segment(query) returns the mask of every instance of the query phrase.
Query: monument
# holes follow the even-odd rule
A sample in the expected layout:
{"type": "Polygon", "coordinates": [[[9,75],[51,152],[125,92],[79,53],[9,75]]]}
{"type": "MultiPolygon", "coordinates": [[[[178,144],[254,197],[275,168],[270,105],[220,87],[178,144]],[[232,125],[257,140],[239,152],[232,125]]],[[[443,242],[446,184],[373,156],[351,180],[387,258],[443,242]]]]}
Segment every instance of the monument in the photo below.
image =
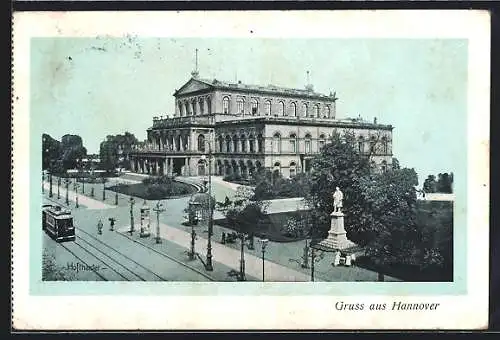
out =
{"type": "MultiPolygon", "coordinates": [[[[342,213],[343,201],[343,193],[338,186],[333,194],[334,206],[333,212],[330,214],[331,218],[331,226],[327,238],[318,243],[318,246],[324,250],[336,252],[336,258],[340,258],[341,253],[345,255],[349,258],[347,262],[350,264],[352,255],[358,248],[356,244],[347,238],[347,234],[344,228],[344,214],[342,213]]],[[[333,261],[336,263],[339,261],[333,261]]]]}

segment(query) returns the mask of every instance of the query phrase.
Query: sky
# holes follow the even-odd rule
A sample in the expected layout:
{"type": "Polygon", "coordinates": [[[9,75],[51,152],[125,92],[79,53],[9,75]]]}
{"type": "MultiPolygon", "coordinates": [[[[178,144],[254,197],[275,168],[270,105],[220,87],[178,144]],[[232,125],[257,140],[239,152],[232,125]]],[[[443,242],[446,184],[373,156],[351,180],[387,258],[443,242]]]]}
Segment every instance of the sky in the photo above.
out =
{"type": "Polygon", "coordinates": [[[121,38],[34,38],[31,45],[31,114],[42,127],[44,132],[59,140],[65,134],[80,134],[89,153],[98,153],[100,143],[109,135],[131,132],[140,140],[146,139],[146,129],[151,126],[153,116],[166,115],[174,116],[174,92],[190,79],[195,63],[194,50],[198,49],[199,77],[255,84],[305,88],[307,70],[315,91],[326,94],[335,91],[339,99],[337,103],[337,118],[362,117],[370,121],[376,116],[379,123],[393,125],[393,153],[403,167],[415,168],[419,175],[420,185],[428,175],[443,172],[455,172],[461,164],[457,160],[464,150],[463,140],[466,135],[467,101],[467,41],[450,39],[342,39],[178,38],[139,38],[130,36],[121,38]]]}

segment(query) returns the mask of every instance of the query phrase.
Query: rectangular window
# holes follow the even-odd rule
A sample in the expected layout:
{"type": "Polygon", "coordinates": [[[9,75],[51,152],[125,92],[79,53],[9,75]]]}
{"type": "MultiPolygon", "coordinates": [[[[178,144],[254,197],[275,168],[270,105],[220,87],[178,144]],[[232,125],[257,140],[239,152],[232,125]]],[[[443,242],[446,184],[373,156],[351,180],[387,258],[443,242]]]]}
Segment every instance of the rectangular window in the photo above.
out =
{"type": "Polygon", "coordinates": [[[290,150],[292,153],[296,153],[296,141],[294,140],[290,140],[290,150]]]}
{"type": "Polygon", "coordinates": [[[308,140],[306,140],[305,143],[305,153],[310,153],[311,151],[311,142],[308,140]]]}

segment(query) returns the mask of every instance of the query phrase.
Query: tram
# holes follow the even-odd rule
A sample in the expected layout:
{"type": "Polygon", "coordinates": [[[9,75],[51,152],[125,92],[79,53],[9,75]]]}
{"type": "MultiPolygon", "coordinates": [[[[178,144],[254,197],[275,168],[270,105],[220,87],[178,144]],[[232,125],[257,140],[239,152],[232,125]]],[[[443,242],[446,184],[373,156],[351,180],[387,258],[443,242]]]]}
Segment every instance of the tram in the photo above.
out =
{"type": "Polygon", "coordinates": [[[76,237],[75,234],[75,228],[73,224],[73,217],[68,209],[63,209],[59,206],[45,205],[42,208],[42,228],[50,237],[58,242],[70,241],[74,241],[76,237]]]}

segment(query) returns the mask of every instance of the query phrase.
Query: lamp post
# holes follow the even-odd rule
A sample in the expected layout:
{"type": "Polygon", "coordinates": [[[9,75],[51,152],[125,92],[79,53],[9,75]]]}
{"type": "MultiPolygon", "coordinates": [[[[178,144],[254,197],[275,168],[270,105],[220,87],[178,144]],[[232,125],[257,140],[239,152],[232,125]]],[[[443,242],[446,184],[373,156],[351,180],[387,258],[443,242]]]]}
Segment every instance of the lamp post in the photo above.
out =
{"type": "Polygon", "coordinates": [[[189,257],[189,260],[194,260],[196,255],[195,248],[196,234],[195,229],[195,225],[198,225],[200,219],[201,219],[199,215],[201,208],[201,203],[192,201],[190,201],[189,204],[189,209],[188,213],[189,215],[188,219],[191,227],[191,240],[190,249],[188,253],[189,257]]]}
{"type": "Polygon", "coordinates": [[[268,244],[268,239],[262,239],[260,240],[261,244],[262,260],[262,280],[264,283],[265,279],[265,254],[266,248],[268,244]]]}
{"type": "Polygon", "coordinates": [[[44,186],[45,174],[43,170],[42,171],[42,193],[44,193],[44,186]]]}
{"type": "Polygon", "coordinates": [[[71,182],[71,180],[70,179],[66,177],[64,180],[65,186],[66,191],[65,198],[66,205],[69,205],[69,185],[71,182]]]}
{"type": "Polygon", "coordinates": [[[50,164],[49,177],[50,186],[49,193],[49,197],[52,198],[53,196],[53,185],[52,174],[53,170],[52,163],[53,165],[52,160],[50,164]]]}
{"type": "MultiPolygon", "coordinates": [[[[115,205],[118,205],[118,193],[119,192],[115,191],[115,205]]],[[[116,191],[116,186],[115,189],[116,191]]]]}
{"type": "Polygon", "coordinates": [[[106,185],[105,187],[106,182],[106,178],[104,177],[102,178],[103,188],[103,201],[105,201],[106,195],[105,197],[106,189],[106,185]]]}
{"type": "Polygon", "coordinates": [[[79,206],[78,190],[79,185],[80,184],[76,183],[75,194],[75,207],[78,208],[79,206]]]}
{"type": "MultiPolygon", "coordinates": [[[[208,160],[208,192],[209,196],[208,200],[209,208],[208,233],[207,248],[207,253],[206,260],[207,260],[205,268],[208,271],[213,271],[212,256],[212,252],[211,239],[213,231],[213,211],[211,191],[211,170],[212,154],[211,145],[210,141],[207,141],[209,151],[208,160]]],[[[206,160],[205,155],[202,155],[202,159],[206,160]]]]}
{"type": "Polygon", "coordinates": [[[61,178],[59,175],[57,185],[57,199],[60,199],[60,188],[61,182],[61,178]]]}
{"type": "Polygon", "coordinates": [[[237,234],[239,235],[241,245],[240,264],[240,271],[238,279],[238,281],[246,281],[245,270],[244,248],[245,244],[245,240],[246,234],[241,232],[237,234]]]}
{"type": "Polygon", "coordinates": [[[156,237],[155,239],[157,244],[161,244],[160,231],[159,216],[161,212],[163,212],[166,210],[163,208],[163,204],[158,201],[156,205],[152,210],[156,212],[157,218],[156,237]]]}
{"type": "Polygon", "coordinates": [[[133,211],[133,207],[135,203],[135,201],[133,197],[130,197],[129,201],[130,205],[130,220],[131,220],[130,235],[132,235],[134,231],[134,220],[133,211]]]}

